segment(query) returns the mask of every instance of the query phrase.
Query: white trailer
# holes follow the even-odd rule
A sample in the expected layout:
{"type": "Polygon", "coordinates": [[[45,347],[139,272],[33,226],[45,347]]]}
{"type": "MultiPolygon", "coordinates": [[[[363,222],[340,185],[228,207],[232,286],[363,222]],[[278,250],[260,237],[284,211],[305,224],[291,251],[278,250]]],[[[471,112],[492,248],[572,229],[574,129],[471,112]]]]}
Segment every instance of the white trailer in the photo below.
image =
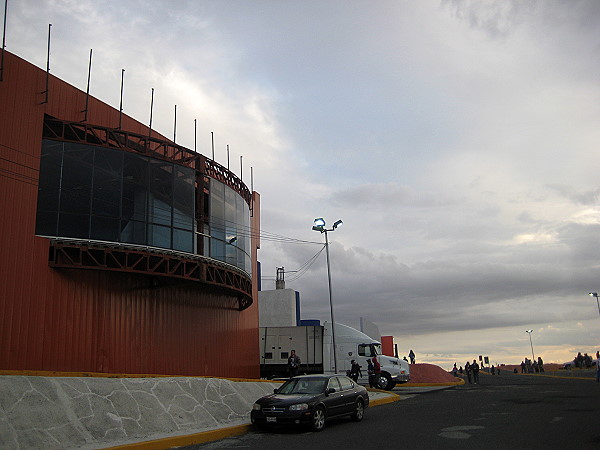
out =
{"type": "MultiPolygon", "coordinates": [[[[261,377],[268,378],[286,377],[288,373],[287,368],[287,360],[292,349],[296,351],[297,355],[301,358],[299,373],[335,373],[335,367],[333,349],[333,343],[330,321],[321,326],[260,327],[261,377]]],[[[351,369],[350,361],[354,359],[362,368],[362,375],[358,383],[368,384],[367,365],[367,360],[376,355],[381,366],[381,372],[379,388],[389,390],[397,384],[409,381],[410,372],[408,362],[397,358],[381,355],[381,344],[360,331],[348,326],[336,323],[335,332],[337,367],[337,373],[345,373],[351,369]]]]}

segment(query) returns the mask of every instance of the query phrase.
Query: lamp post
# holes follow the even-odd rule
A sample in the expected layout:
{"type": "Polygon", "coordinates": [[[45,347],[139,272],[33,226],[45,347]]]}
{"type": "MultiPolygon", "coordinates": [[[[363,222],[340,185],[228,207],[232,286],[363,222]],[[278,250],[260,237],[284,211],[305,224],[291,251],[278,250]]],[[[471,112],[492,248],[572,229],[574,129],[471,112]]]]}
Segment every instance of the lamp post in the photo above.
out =
{"type": "Polygon", "coordinates": [[[325,220],[322,218],[318,218],[314,220],[313,230],[325,234],[325,244],[327,264],[329,298],[332,329],[333,356],[334,362],[334,373],[337,373],[337,359],[335,335],[335,325],[332,298],[331,276],[329,251],[328,232],[333,231],[344,222],[341,220],[336,221],[331,229],[327,229],[325,220]]]}
{"type": "Polygon", "coordinates": [[[532,353],[532,365],[535,360],[535,357],[532,342],[531,333],[535,330],[529,329],[531,330],[527,330],[524,332],[528,333],[529,336],[532,353]]]}
{"type": "Polygon", "coordinates": [[[592,297],[595,297],[597,301],[599,314],[600,314],[600,302],[598,298],[599,296],[597,292],[591,292],[588,294],[592,297]]]}

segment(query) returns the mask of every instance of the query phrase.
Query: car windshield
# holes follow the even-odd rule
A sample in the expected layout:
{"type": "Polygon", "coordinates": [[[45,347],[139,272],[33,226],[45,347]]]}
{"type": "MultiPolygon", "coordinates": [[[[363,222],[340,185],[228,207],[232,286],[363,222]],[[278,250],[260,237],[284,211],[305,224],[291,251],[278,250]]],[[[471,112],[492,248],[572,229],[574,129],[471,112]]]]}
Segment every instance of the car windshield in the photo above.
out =
{"type": "Polygon", "coordinates": [[[326,384],[326,379],[318,378],[295,378],[297,379],[292,379],[283,384],[278,390],[278,394],[317,394],[323,392],[326,384]]]}

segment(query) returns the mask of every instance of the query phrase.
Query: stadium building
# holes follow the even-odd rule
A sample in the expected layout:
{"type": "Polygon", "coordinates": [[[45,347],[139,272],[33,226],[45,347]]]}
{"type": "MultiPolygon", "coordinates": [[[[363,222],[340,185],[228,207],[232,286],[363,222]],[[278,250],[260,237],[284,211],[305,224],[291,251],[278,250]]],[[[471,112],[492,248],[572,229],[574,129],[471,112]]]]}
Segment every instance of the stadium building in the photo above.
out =
{"type": "Polygon", "coordinates": [[[209,158],[178,145],[143,124],[9,52],[4,52],[0,98],[0,369],[24,371],[98,372],[112,374],[147,374],[258,377],[258,282],[257,251],[259,247],[260,199],[235,174],[209,158]]]}

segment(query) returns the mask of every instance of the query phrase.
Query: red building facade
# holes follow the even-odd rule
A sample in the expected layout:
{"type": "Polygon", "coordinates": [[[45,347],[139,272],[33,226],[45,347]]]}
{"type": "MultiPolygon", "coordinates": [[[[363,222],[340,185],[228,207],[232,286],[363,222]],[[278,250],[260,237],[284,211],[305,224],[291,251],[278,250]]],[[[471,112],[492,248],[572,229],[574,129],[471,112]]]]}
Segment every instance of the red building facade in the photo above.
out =
{"type": "Polygon", "coordinates": [[[0,90],[0,369],[135,374],[195,375],[257,378],[258,370],[257,250],[259,246],[260,198],[232,173],[214,161],[177,145],[115,109],[6,51],[0,90]]]}

